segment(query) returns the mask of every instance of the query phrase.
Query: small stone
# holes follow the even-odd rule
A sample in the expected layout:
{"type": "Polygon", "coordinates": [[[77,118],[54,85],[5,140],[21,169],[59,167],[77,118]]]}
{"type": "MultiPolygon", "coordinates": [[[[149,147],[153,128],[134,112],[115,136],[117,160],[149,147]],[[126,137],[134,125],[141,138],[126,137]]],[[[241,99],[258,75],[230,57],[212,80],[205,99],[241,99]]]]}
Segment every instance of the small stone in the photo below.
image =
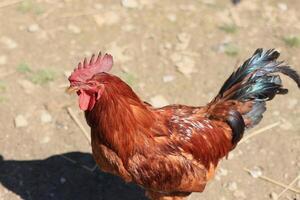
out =
{"type": "Polygon", "coordinates": [[[125,24],[121,27],[122,31],[129,32],[133,31],[135,28],[135,26],[131,24],[125,24]]]}
{"type": "Polygon", "coordinates": [[[225,168],[220,168],[219,171],[218,171],[221,176],[227,176],[228,174],[228,170],[224,169],[225,168]]]}
{"type": "Polygon", "coordinates": [[[175,63],[175,65],[177,68],[177,70],[186,76],[190,76],[194,71],[195,64],[194,60],[189,57],[185,56],[183,56],[180,60],[175,63]]]}
{"type": "Polygon", "coordinates": [[[81,30],[78,26],[71,24],[68,25],[68,30],[75,34],[77,34],[81,33],[81,30]]]}
{"type": "Polygon", "coordinates": [[[108,25],[112,25],[116,24],[120,21],[120,17],[116,12],[108,11],[110,12],[106,12],[101,14],[94,15],[94,19],[98,26],[108,25]]]}
{"type": "Polygon", "coordinates": [[[285,130],[289,130],[293,129],[293,124],[290,122],[286,120],[284,120],[284,121],[280,126],[281,129],[285,130]]]}
{"type": "Polygon", "coordinates": [[[209,5],[215,5],[216,4],[215,0],[202,0],[203,3],[209,5]]]}
{"type": "Polygon", "coordinates": [[[66,178],[62,177],[60,179],[60,183],[63,184],[66,182],[66,178]]]}
{"type": "Polygon", "coordinates": [[[242,191],[237,190],[237,191],[234,192],[233,195],[235,198],[240,199],[246,199],[246,196],[244,192],[242,191]]]}
{"type": "Polygon", "coordinates": [[[185,50],[188,46],[190,42],[191,38],[191,35],[186,33],[179,33],[181,34],[177,34],[177,38],[179,42],[176,46],[176,50],[185,50]]]}
{"type": "Polygon", "coordinates": [[[65,77],[68,78],[72,73],[72,71],[65,71],[63,72],[65,77]]]}
{"type": "Polygon", "coordinates": [[[169,14],[166,16],[169,21],[174,22],[178,19],[177,18],[176,14],[169,14]]]}
{"type": "Polygon", "coordinates": [[[138,2],[135,0],[121,0],[121,5],[126,8],[137,8],[138,6],[138,2]]]}
{"type": "Polygon", "coordinates": [[[42,138],[40,142],[43,144],[45,144],[49,143],[50,139],[50,137],[48,136],[46,136],[42,138]]]}
{"type": "Polygon", "coordinates": [[[234,157],[234,153],[232,152],[230,152],[227,157],[228,160],[232,160],[234,157]]]}
{"type": "Polygon", "coordinates": [[[43,111],[40,117],[42,123],[50,123],[52,121],[52,117],[47,111],[43,111]]]}
{"type": "Polygon", "coordinates": [[[125,54],[126,47],[124,47],[118,46],[116,42],[112,42],[107,49],[107,52],[109,52],[117,58],[121,62],[126,62],[132,59],[131,57],[125,54]]]}
{"type": "Polygon", "coordinates": [[[150,99],[150,103],[155,107],[161,107],[165,106],[169,104],[167,100],[161,95],[156,95],[158,96],[155,96],[150,99]]]}
{"type": "Polygon", "coordinates": [[[257,178],[261,176],[262,176],[263,172],[262,174],[262,169],[260,167],[256,166],[252,169],[251,169],[249,173],[250,173],[250,174],[253,178],[257,178]]]}
{"type": "Polygon", "coordinates": [[[288,99],[288,107],[287,105],[288,109],[292,109],[296,108],[297,105],[299,101],[297,101],[299,100],[295,98],[292,98],[288,99]]]}
{"type": "Polygon", "coordinates": [[[15,49],[18,45],[14,40],[8,37],[4,36],[2,37],[1,37],[0,41],[5,45],[7,45],[5,46],[9,49],[15,49]]]}
{"type": "Polygon", "coordinates": [[[176,78],[174,76],[170,75],[167,75],[163,76],[163,82],[170,82],[174,80],[176,78]]]}
{"type": "Polygon", "coordinates": [[[24,127],[28,126],[28,123],[26,118],[22,115],[18,115],[16,116],[14,122],[15,120],[15,127],[17,128],[24,127]]]}
{"type": "Polygon", "coordinates": [[[18,84],[20,84],[20,86],[24,89],[25,93],[30,94],[32,94],[34,91],[36,87],[33,83],[29,81],[24,79],[20,79],[19,81],[18,79],[18,84]]]}
{"type": "Polygon", "coordinates": [[[94,6],[95,9],[98,10],[102,10],[104,6],[100,3],[96,3],[94,6]]]}
{"type": "Polygon", "coordinates": [[[280,112],[278,111],[274,111],[273,114],[275,116],[279,116],[280,114],[280,112]]]}
{"type": "Polygon", "coordinates": [[[7,56],[3,55],[0,55],[0,65],[5,65],[7,62],[7,56]]]}
{"type": "Polygon", "coordinates": [[[28,26],[28,31],[32,33],[36,32],[40,30],[40,28],[38,24],[32,24],[28,26]]]}
{"type": "Polygon", "coordinates": [[[186,4],[188,3],[180,5],[179,4],[179,9],[185,11],[195,11],[196,9],[196,7],[192,4],[186,4]]]}
{"type": "Polygon", "coordinates": [[[283,3],[278,3],[277,5],[280,10],[283,11],[287,11],[288,9],[288,8],[287,4],[283,3]]]}
{"type": "Polygon", "coordinates": [[[224,185],[229,191],[236,191],[237,189],[237,183],[235,182],[229,182],[224,185]]]}
{"type": "Polygon", "coordinates": [[[271,198],[269,199],[276,200],[278,199],[278,194],[274,192],[273,192],[271,193],[270,193],[269,197],[271,198]]]}

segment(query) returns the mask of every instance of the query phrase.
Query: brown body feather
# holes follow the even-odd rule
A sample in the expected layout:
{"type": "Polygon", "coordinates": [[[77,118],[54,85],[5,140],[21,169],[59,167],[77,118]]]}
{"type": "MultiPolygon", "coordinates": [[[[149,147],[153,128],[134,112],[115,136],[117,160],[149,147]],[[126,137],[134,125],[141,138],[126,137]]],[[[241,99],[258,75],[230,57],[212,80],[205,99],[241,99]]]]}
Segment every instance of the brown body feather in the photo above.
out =
{"type": "Polygon", "coordinates": [[[102,170],[121,176],[126,181],[132,181],[138,184],[147,190],[148,196],[153,199],[169,199],[167,198],[179,199],[184,197],[195,191],[202,192],[206,184],[213,175],[218,162],[221,158],[227,155],[229,151],[233,149],[231,129],[225,121],[226,113],[230,106],[235,107],[237,106],[235,102],[219,104],[211,104],[205,107],[192,107],[180,105],[172,105],[157,109],[148,104],[141,101],[128,85],[116,77],[108,74],[102,73],[93,78],[103,83],[108,82],[104,92],[92,111],[85,111],[87,121],[92,130],[92,146],[94,158],[102,170]]]}

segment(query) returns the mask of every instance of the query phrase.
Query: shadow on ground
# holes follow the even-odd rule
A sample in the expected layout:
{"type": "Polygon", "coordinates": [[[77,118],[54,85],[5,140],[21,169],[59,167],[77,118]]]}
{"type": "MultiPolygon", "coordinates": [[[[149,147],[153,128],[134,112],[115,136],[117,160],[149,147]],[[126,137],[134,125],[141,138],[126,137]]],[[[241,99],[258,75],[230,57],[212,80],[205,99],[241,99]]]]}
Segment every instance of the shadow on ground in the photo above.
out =
{"type": "Polygon", "coordinates": [[[101,172],[98,168],[92,172],[81,166],[84,165],[91,168],[95,165],[91,154],[78,152],[72,152],[64,154],[55,155],[43,160],[28,160],[24,161],[12,160],[4,160],[0,154],[0,183],[9,190],[17,194],[25,200],[51,200],[109,200],[128,200],[141,200],[146,199],[144,195],[144,191],[140,188],[132,184],[125,184],[120,178],[101,172]],[[77,162],[74,163],[64,158],[65,157],[69,158],[77,162]]]}

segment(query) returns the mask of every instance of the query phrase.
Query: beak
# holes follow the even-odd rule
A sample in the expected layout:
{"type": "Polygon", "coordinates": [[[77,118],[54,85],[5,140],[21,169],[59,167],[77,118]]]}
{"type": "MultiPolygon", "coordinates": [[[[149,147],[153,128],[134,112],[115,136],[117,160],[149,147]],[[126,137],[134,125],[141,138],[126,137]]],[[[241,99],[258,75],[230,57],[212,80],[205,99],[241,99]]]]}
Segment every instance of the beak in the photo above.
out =
{"type": "Polygon", "coordinates": [[[79,88],[78,86],[71,86],[66,89],[66,93],[71,94],[76,92],[80,89],[79,88]]]}

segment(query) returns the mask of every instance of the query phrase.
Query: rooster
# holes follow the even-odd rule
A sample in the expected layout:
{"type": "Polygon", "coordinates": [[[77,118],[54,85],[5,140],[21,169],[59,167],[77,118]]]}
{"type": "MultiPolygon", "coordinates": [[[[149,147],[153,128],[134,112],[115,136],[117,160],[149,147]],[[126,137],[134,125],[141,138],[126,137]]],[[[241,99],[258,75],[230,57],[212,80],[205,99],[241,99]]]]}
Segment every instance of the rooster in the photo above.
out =
{"type": "Polygon", "coordinates": [[[193,192],[202,192],[208,181],[212,179],[219,161],[234,149],[243,136],[245,130],[255,126],[260,122],[266,109],[266,102],[273,99],[277,94],[285,94],[289,91],[283,87],[279,73],[285,74],[296,82],[300,89],[300,78],[297,72],[282,62],[276,61],[280,54],[273,49],[269,50],[257,49],[251,58],[247,60],[227,79],[214,99],[204,107],[194,107],[175,104],[156,109],[148,103],[141,100],[130,87],[118,77],[108,73],[112,67],[113,63],[112,56],[107,54],[97,57],[93,55],[90,61],[85,60],[79,64],[69,78],[70,85],[68,92],[76,92],[79,97],[79,108],[84,111],[86,120],[91,129],[91,142],[94,159],[102,171],[119,176],[127,182],[133,182],[144,188],[148,197],[153,200],[183,199],[193,192]]]}

